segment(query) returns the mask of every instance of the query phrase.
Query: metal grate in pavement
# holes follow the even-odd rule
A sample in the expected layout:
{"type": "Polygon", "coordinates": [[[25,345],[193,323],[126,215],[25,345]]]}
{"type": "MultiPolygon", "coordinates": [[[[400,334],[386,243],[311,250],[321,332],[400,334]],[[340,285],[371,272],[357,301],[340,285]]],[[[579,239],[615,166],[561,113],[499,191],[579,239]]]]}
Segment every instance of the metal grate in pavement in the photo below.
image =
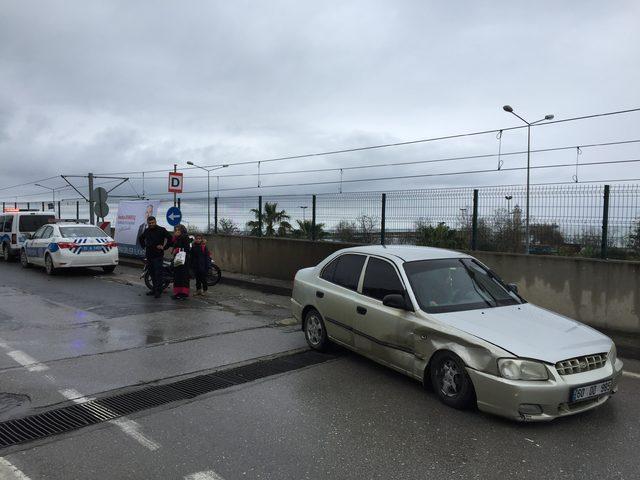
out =
{"type": "Polygon", "coordinates": [[[147,387],[134,391],[72,405],[29,416],[0,423],[0,449],[41,439],[112,420],[116,418],[176,401],[190,399],[206,393],[253,381],[259,379],[321,363],[336,357],[312,351],[303,352],[267,360],[259,361],[242,366],[190,378],[163,385],[147,387]]]}

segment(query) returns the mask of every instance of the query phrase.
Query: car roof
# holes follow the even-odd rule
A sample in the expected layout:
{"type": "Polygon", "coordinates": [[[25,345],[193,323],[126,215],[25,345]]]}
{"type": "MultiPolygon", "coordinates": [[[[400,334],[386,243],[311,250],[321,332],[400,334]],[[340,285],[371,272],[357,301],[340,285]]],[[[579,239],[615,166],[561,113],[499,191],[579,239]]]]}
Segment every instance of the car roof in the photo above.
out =
{"type": "Polygon", "coordinates": [[[397,245],[381,246],[383,245],[370,245],[372,246],[353,247],[341,250],[341,253],[347,252],[360,253],[371,255],[376,255],[386,257],[397,257],[406,262],[424,260],[452,258],[472,258],[467,254],[451,250],[429,247],[419,246],[397,245]]]}

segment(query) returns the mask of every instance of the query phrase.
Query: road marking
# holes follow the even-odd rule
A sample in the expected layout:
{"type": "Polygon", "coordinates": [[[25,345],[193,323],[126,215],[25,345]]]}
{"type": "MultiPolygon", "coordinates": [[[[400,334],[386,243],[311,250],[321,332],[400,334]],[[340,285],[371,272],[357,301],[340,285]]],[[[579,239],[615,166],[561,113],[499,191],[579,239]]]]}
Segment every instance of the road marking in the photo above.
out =
{"type": "Polygon", "coordinates": [[[158,450],[161,446],[139,431],[140,425],[136,422],[132,420],[125,418],[110,421],[110,423],[114,424],[120,428],[123,432],[135,439],[139,443],[148,449],[152,451],[158,450]]]}
{"type": "Polygon", "coordinates": [[[14,480],[30,480],[30,478],[24,474],[24,473],[3,457],[0,457],[0,479],[7,480],[13,479],[14,480]]]}
{"type": "Polygon", "coordinates": [[[640,379],[640,374],[638,373],[626,371],[623,371],[622,374],[623,376],[627,376],[633,378],[640,379]]]}
{"type": "Polygon", "coordinates": [[[39,362],[32,357],[25,353],[19,350],[14,350],[6,353],[15,361],[26,368],[29,371],[33,372],[44,371],[50,368],[44,364],[39,362]]]}
{"type": "MultiPolygon", "coordinates": [[[[140,431],[140,425],[136,422],[125,417],[112,420],[108,422],[120,428],[122,432],[129,436],[146,448],[152,451],[158,450],[161,446],[140,431]]],[[[68,399],[82,406],[82,404],[90,401],[94,399],[88,398],[78,391],[74,389],[66,389],[64,390],[59,390],[59,393],[68,399]]],[[[101,406],[101,408],[108,416],[117,416],[119,415],[105,407],[101,406]]]]}
{"type": "Polygon", "coordinates": [[[198,472],[191,474],[184,477],[185,480],[225,480],[221,476],[212,470],[198,472]]]}

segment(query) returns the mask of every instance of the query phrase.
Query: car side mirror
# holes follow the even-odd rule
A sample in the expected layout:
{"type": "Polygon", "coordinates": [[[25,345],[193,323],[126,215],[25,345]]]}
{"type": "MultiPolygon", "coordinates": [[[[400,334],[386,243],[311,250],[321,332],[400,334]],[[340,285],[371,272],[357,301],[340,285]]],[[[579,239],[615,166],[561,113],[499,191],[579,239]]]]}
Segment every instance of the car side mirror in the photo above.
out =
{"type": "Polygon", "coordinates": [[[393,308],[411,311],[413,311],[413,308],[411,308],[403,295],[397,294],[388,294],[383,299],[383,305],[393,308]]]}
{"type": "Polygon", "coordinates": [[[509,290],[517,294],[518,292],[518,287],[516,283],[510,283],[506,286],[508,286],[509,290]]]}

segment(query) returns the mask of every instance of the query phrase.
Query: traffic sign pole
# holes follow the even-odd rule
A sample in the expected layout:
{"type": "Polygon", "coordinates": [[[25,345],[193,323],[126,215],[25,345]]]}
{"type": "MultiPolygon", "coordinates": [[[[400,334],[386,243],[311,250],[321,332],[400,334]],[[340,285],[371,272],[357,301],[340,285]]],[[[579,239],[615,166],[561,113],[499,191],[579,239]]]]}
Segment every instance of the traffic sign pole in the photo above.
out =
{"type": "MultiPolygon", "coordinates": [[[[174,207],[176,207],[177,201],[177,194],[178,193],[174,192],[174,207]]],[[[174,173],[177,173],[177,164],[174,164],[174,173]]]]}

